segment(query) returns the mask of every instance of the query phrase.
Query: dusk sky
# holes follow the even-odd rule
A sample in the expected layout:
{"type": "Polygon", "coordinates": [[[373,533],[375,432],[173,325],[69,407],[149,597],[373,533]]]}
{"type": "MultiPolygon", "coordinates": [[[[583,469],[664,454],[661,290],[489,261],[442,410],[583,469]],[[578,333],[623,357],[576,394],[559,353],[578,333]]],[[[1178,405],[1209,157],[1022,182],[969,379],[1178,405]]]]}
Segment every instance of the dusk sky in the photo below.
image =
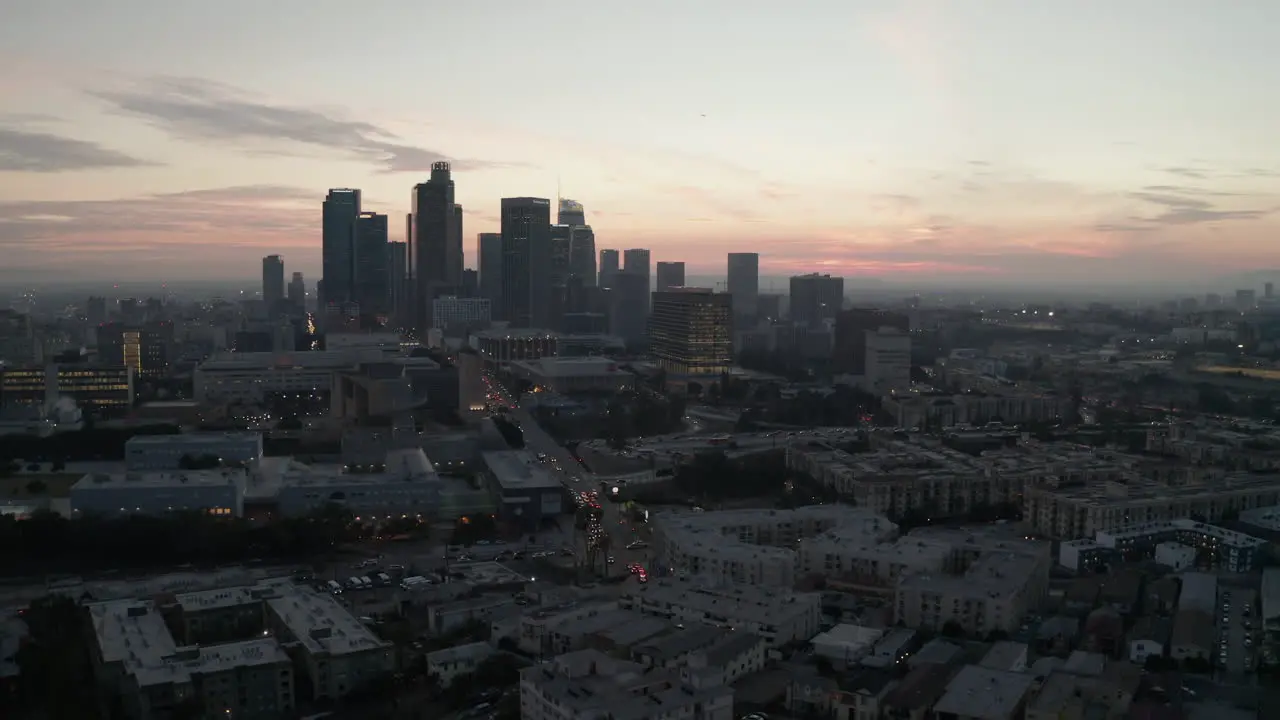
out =
{"type": "Polygon", "coordinates": [[[458,202],[464,205],[467,261],[473,267],[475,233],[496,230],[500,197],[564,195],[584,202],[600,248],[649,247],[655,260],[686,260],[692,274],[724,274],[726,251],[760,251],[762,275],[817,271],[911,283],[1110,283],[1197,280],[1280,265],[1274,257],[1280,234],[1280,57],[1273,38],[1280,19],[1277,0],[1042,0],[858,1],[694,0],[627,3],[604,0],[385,0],[45,1],[6,3],[0,32],[0,280],[254,278],[264,254],[283,254],[287,269],[319,278],[321,200],[329,187],[360,187],[368,209],[390,213],[393,240],[401,240],[411,189],[439,158],[453,160],[458,202]]]}

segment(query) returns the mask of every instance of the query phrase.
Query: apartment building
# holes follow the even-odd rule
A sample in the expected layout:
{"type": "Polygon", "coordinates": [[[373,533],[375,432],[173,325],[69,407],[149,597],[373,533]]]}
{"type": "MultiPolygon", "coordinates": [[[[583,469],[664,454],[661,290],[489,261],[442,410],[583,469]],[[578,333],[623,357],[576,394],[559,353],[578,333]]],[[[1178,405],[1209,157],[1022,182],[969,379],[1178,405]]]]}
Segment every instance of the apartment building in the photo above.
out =
{"type": "Polygon", "coordinates": [[[589,632],[594,632],[596,628],[592,621],[598,618],[606,618],[611,622],[618,622],[619,604],[615,601],[583,602],[573,601],[545,608],[523,615],[520,619],[517,644],[523,652],[540,657],[550,657],[582,647],[571,647],[574,637],[582,636],[580,631],[590,626],[589,632]]]}
{"type": "Polygon", "coordinates": [[[766,639],[772,647],[795,641],[807,641],[817,633],[821,620],[820,593],[798,593],[780,589],[764,594],[756,586],[730,583],[712,584],[690,580],[665,578],[627,589],[619,600],[619,607],[684,623],[699,623],[754,633],[766,639]]]}
{"type": "Polygon", "coordinates": [[[788,588],[794,586],[799,563],[796,544],[838,527],[849,536],[866,537],[873,541],[894,537],[897,527],[885,518],[863,509],[837,505],[820,505],[787,510],[746,510],[703,513],[664,513],[656,516],[653,523],[655,555],[659,564],[680,575],[703,576],[722,581],[788,588]]]}
{"type": "Polygon", "coordinates": [[[1149,559],[1153,557],[1180,570],[1186,563],[1173,561],[1177,557],[1188,556],[1198,565],[1238,573],[1250,572],[1259,567],[1266,553],[1267,541],[1215,525],[1186,518],[1142,523],[1107,531],[1098,531],[1093,538],[1061,542],[1058,563],[1071,570],[1087,570],[1098,563],[1115,559],[1130,561],[1149,559]]]}
{"type": "Polygon", "coordinates": [[[604,718],[627,718],[631,720],[733,720],[733,691],[716,673],[692,668],[646,671],[644,667],[632,662],[616,659],[594,650],[583,650],[559,656],[550,662],[536,665],[520,672],[520,716],[525,720],[598,720],[604,718]]]}
{"type": "Polygon", "coordinates": [[[954,622],[968,633],[982,635],[997,630],[1011,632],[1017,629],[1025,616],[1039,606],[1042,595],[1044,565],[1034,557],[1013,552],[987,554],[959,574],[917,574],[899,580],[895,598],[896,620],[909,628],[939,631],[949,622],[954,622]]]}
{"type": "Polygon", "coordinates": [[[1178,482],[1131,477],[1124,481],[1060,487],[1045,485],[1026,488],[1023,520],[1035,533],[1055,539],[1070,540],[1093,537],[1100,532],[1118,532],[1136,525],[1198,517],[1209,523],[1217,522],[1228,514],[1280,504],[1280,474],[1229,473],[1225,475],[1178,482]]]}
{"type": "Polygon", "coordinates": [[[472,674],[486,660],[494,654],[495,648],[487,642],[476,642],[448,648],[429,653],[425,657],[428,674],[435,677],[441,687],[448,687],[457,678],[472,674]]]}
{"type": "Polygon", "coordinates": [[[314,698],[340,698],[393,670],[391,646],[381,641],[329,595],[314,593],[277,578],[254,585],[95,603],[86,606],[94,638],[92,658],[96,681],[107,691],[120,694],[127,717],[140,719],[167,718],[184,706],[197,703],[209,713],[231,717],[274,718],[291,713],[296,705],[296,677],[305,676],[314,698]]]}

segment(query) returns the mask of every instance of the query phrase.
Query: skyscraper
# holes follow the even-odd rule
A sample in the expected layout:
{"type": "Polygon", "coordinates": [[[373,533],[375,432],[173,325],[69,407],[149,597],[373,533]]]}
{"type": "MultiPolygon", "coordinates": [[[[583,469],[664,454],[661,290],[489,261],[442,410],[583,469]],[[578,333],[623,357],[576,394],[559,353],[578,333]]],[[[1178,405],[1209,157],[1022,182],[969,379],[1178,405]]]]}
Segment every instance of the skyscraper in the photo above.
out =
{"type": "Polygon", "coordinates": [[[683,287],[685,283],[685,262],[658,262],[656,266],[656,289],[661,292],[672,288],[683,287]]]}
{"type": "Polygon", "coordinates": [[[280,255],[270,255],[263,258],[262,263],[262,294],[265,305],[269,309],[285,297],[284,270],[284,265],[280,255]]]}
{"type": "Polygon", "coordinates": [[[455,286],[460,286],[462,282],[462,274],[465,267],[465,256],[463,226],[464,209],[460,204],[454,204],[454,224],[452,228],[452,235],[448,249],[450,266],[450,275],[452,282],[455,286]]]}
{"type": "Polygon", "coordinates": [[[659,367],[674,375],[718,375],[728,371],[733,361],[731,307],[731,297],[723,293],[713,293],[711,289],[682,287],[677,289],[653,292],[652,297],[652,312],[649,322],[649,348],[659,367]]]}
{"type": "Polygon", "coordinates": [[[814,273],[801,276],[795,276],[790,279],[790,318],[793,322],[804,325],[817,324],[825,320],[834,319],[843,306],[843,278],[814,273]]]}
{"type": "Polygon", "coordinates": [[[319,301],[324,304],[349,302],[353,299],[356,234],[358,219],[361,213],[361,191],[357,189],[330,189],[322,208],[322,277],[324,296],[319,301]]]}
{"type": "Polygon", "coordinates": [[[758,312],[757,302],[759,291],[759,255],[755,253],[728,253],[727,289],[732,299],[735,318],[744,318],[754,320],[758,312]]]}
{"type": "Polygon", "coordinates": [[[288,287],[288,300],[297,310],[305,312],[306,308],[306,287],[303,273],[299,272],[294,272],[288,287]]]}
{"type": "Polygon", "coordinates": [[[357,238],[355,257],[355,300],[360,306],[363,313],[372,314],[389,313],[391,292],[388,247],[388,219],[386,215],[373,212],[362,212],[358,219],[357,238]]]}
{"type": "Polygon", "coordinates": [[[613,285],[612,281],[614,276],[618,273],[620,268],[619,259],[619,251],[615,249],[603,249],[600,251],[599,272],[599,287],[611,288],[613,285]]]}
{"type": "Polygon", "coordinates": [[[551,280],[553,286],[564,286],[570,273],[570,251],[571,227],[563,224],[555,224],[550,226],[551,280]]]}
{"type": "Polygon", "coordinates": [[[849,373],[855,375],[866,375],[867,341],[868,333],[874,333],[883,328],[891,328],[903,333],[910,333],[910,322],[908,316],[903,314],[874,308],[852,308],[838,313],[836,317],[832,358],[832,371],[839,373],[849,373]]]}
{"type": "Polygon", "coordinates": [[[550,199],[522,197],[518,198],[503,198],[501,202],[502,270],[502,317],[514,328],[546,328],[550,322],[551,288],[551,242],[550,199]]]}
{"type": "Polygon", "coordinates": [[[429,181],[414,186],[412,198],[412,248],[415,295],[414,304],[415,326],[420,330],[426,330],[431,324],[431,300],[441,294],[452,294],[460,279],[461,263],[455,264],[451,247],[455,239],[461,240],[456,234],[457,212],[454,200],[454,186],[449,162],[437,162],[432,165],[429,181]]]}
{"type": "Polygon", "coordinates": [[[556,223],[571,226],[581,226],[586,225],[584,206],[580,203],[570,199],[560,199],[559,203],[556,223]]]}
{"type": "Polygon", "coordinates": [[[615,272],[611,278],[613,285],[608,295],[610,335],[623,339],[628,345],[640,345],[644,343],[647,329],[649,285],[647,279],[642,274],[625,271],[615,272]]]}
{"type": "Polygon", "coordinates": [[[408,260],[407,243],[400,241],[387,242],[388,274],[387,281],[390,292],[390,308],[400,324],[405,323],[406,319],[405,314],[409,307],[407,300],[407,266],[408,260]]]}
{"type": "Polygon", "coordinates": [[[651,278],[651,268],[650,251],[647,249],[629,249],[624,251],[623,258],[623,270],[629,273],[638,274],[644,276],[647,280],[651,278]]]}
{"type": "Polygon", "coordinates": [[[488,299],[495,319],[501,319],[502,277],[502,262],[503,258],[502,235],[498,233],[480,233],[477,237],[477,248],[476,252],[479,277],[479,296],[488,299]]]}
{"type": "Polygon", "coordinates": [[[592,228],[586,225],[571,226],[570,251],[570,275],[581,279],[584,287],[595,287],[597,283],[595,240],[592,228]]]}

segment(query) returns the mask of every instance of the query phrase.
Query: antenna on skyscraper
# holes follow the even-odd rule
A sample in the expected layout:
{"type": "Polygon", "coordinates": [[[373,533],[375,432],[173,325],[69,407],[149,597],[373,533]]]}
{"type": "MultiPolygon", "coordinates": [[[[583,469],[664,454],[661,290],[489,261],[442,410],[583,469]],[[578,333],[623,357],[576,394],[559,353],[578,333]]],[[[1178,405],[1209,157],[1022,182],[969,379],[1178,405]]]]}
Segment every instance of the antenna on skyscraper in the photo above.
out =
{"type": "Polygon", "coordinates": [[[559,172],[557,172],[557,201],[556,205],[557,209],[560,207],[561,197],[561,180],[559,172]]]}

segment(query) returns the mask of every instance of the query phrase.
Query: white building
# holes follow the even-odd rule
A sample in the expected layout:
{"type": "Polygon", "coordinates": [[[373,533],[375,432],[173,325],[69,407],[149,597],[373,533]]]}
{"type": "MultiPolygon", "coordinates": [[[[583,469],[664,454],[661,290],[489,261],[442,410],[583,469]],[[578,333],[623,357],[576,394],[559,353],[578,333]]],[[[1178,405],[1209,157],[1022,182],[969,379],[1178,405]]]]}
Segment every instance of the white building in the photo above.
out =
{"type": "Polygon", "coordinates": [[[456,678],[472,674],[486,660],[496,652],[495,648],[486,642],[476,642],[448,648],[429,653],[425,656],[428,674],[435,677],[441,688],[450,686],[456,678]]]}
{"type": "Polygon", "coordinates": [[[134,435],[125,444],[126,467],[130,470],[177,470],[184,457],[191,459],[207,456],[215,457],[225,463],[253,464],[263,457],[263,443],[261,434],[245,432],[198,432],[194,433],[163,435],[134,435]]]}
{"type": "Polygon", "coordinates": [[[910,386],[911,350],[911,342],[910,335],[894,328],[886,327],[875,330],[866,331],[866,347],[865,368],[867,385],[875,391],[884,392],[895,389],[903,389],[910,386]]]}
{"type": "Polygon", "coordinates": [[[841,624],[813,638],[811,642],[815,654],[831,661],[840,669],[858,664],[861,659],[870,654],[875,645],[885,633],[885,629],[859,626],[855,624],[841,624]]]}
{"type": "Polygon", "coordinates": [[[594,650],[584,650],[559,656],[550,662],[523,669],[520,674],[521,719],[526,720],[600,720],[604,718],[625,718],[629,720],[733,720],[733,690],[712,671],[687,668],[646,672],[644,667],[631,662],[616,659],[594,650]]]}
{"type": "Polygon", "coordinates": [[[242,517],[249,471],[241,469],[217,469],[213,470],[130,472],[119,474],[90,473],[73,485],[70,491],[70,507],[73,517],[87,514],[106,515],[156,515],[180,511],[197,511],[219,516],[242,517]]]}
{"type": "Polygon", "coordinates": [[[265,481],[277,485],[276,499],[281,513],[287,516],[305,515],[329,503],[337,503],[360,517],[394,518],[433,514],[440,508],[442,484],[430,461],[420,449],[389,451],[383,465],[358,469],[335,465],[307,465],[291,460],[280,464],[271,471],[278,475],[265,481]]]}
{"type": "Polygon", "coordinates": [[[392,646],[376,638],[368,629],[327,594],[299,588],[284,578],[247,586],[87,604],[94,641],[91,657],[97,681],[120,694],[127,717],[148,720],[170,717],[176,705],[195,700],[207,713],[239,717],[277,717],[290,714],[296,706],[297,674],[304,674],[315,698],[340,698],[393,670],[392,646]],[[247,640],[209,644],[206,638],[240,634],[247,640]]]}
{"type": "Polygon", "coordinates": [[[773,646],[808,640],[817,633],[821,620],[820,593],[798,593],[783,589],[761,594],[757,586],[727,583],[712,585],[690,580],[663,578],[646,584],[628,588],[619,599],[620,607],[685,623],[695,622],[750,632],[762,636],[773,646]]]}

